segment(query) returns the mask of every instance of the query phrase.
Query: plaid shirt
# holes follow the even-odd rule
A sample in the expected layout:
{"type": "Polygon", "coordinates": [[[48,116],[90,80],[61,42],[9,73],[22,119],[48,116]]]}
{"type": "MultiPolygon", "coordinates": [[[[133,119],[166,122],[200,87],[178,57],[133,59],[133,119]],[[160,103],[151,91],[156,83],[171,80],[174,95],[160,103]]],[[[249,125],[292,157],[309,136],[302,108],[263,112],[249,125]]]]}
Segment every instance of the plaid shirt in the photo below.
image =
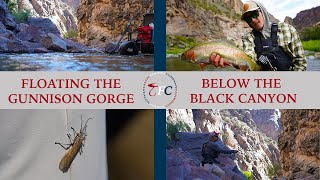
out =
{"type": "MultiPolygon", "coordinates": [[[[292,70],[295,71],[305,71],[307,66],[306,59],[304,55],[304,51],[298,34],[295,28],[292,26],[288,24],[284,23],[278,23],[278,43],[289,56],[292,60],[294,65],[292,70]]],[[[243,49],[253,60],[257,61],[257,56],[254,50],[255,45],[254,42],[254,36],[252,31],[243,36],[242,38],[243,44],[243,49]]]]}

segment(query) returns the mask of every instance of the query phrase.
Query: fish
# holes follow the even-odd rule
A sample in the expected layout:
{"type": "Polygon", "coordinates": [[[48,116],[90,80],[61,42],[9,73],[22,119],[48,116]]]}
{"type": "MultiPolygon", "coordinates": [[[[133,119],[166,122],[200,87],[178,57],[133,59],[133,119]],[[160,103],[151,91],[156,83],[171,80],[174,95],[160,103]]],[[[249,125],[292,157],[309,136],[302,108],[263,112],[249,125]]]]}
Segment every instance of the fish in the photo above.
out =
{"type": "Polygon", "coordinates": [[[210,56],[214,53],[221,56],[224,60],[225,64],[228,65],[232,66],[243,71],[257,71],[261,70],[261,67],[251,58],[245,52],[238,48],[225,42],[216,41],[218,42],[213,41],[215,42],[208,42],[197,45],[184,52],[181,56],[181,60],[190,62],[194,64],[199,64],[201,69],[202,69],[207,65],[211,64],[209,60],[210,56]]]}

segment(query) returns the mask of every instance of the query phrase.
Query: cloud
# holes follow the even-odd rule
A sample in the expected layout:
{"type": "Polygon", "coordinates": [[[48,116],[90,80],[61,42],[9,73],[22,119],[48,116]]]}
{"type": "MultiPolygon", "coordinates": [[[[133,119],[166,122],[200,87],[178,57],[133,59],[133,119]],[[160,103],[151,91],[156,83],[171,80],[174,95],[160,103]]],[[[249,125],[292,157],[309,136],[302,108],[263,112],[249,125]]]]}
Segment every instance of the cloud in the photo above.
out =
{"type": "MultiPolygon", "coordinates": [[[[271,14],[281,21],[283,21],[286,16],[293,18],[297,15],[296,14],[303,10],[310,9],[313,7],[320,6],[320,1],[318,0],[274,0],[271,0],[263,2],[264,5],[271,14]]],[[[244,3],[248,0],[240,0],[244,3]]]]}

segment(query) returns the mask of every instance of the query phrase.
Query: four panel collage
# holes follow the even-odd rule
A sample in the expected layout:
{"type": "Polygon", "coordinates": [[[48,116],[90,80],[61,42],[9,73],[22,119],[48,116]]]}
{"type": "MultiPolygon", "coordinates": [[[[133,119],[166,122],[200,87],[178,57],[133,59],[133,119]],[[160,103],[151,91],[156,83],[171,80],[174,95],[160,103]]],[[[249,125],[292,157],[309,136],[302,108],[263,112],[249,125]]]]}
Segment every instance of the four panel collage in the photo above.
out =
{"type": "MultiPolygon", "coordinates": [[[[267,1],[249,0],[106,0],[0,0],[0,71],[39,72],[81,72],[158,71],[213,72],[224,71],[231,77],[239,71],[300,71],[295,73],[300,73],[304,71],[320,71],[320,0],[271,0],[267,1]]],[[[0,109],[0,180],[158,180],[320,180],[320,109],[276,109],[256,109],[252,107],[245,109],[93,109],[33,109],[31,105],[29,109],[0,109]]],[[[17,96],[10,100],[26,104],[37,101],[54,102],[64,97],[43,96],[36,94],[32,96],[17,96]]],[[[65,86],[69,83],[75,85],[80,82],[63,80],[59,82],[50,82],[54,86],[65,86]]]]}

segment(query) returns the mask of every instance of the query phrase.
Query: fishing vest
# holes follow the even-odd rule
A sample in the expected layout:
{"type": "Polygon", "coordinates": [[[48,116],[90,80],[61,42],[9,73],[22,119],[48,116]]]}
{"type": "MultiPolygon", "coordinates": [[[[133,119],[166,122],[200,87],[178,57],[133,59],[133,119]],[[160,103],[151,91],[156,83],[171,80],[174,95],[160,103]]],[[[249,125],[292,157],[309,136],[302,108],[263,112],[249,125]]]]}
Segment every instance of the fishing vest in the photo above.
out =
{"type": "Polygon", "coordinates": [[[253,31],[254,36],[255,50],[255,51],[257,55],[257,59],[259,59],[261,55],[265,56],[269,59],[270,63],[260,63],[261,66],[263,71],[288,71],[292,69],[293,65],[292,60],[288,54],[278,45],[278,40],[277,42],[278,37],[277,33],[278,29],[278,25],[274,23],[273,23],[271,27],[271,37],[270,37],[266,39],[263,37],[261,32],[253,31]]]}

